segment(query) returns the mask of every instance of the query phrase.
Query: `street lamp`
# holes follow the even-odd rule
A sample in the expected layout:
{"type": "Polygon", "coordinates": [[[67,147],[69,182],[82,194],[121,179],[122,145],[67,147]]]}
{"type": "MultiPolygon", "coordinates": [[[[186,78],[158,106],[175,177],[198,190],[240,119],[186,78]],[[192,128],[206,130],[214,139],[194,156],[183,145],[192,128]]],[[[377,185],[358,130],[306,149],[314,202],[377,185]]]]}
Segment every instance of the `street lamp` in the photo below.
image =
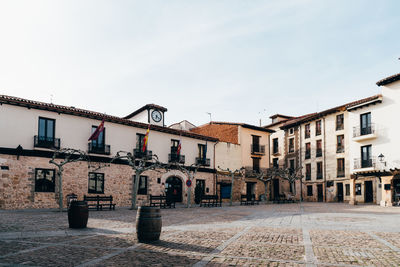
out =
{"type": "Polygon", "coordinates": [[[383,163],[384,163],[385,167],[386,165],[386,161],[384,161],[385,157],[382,153],[378,156],[380,162],[383,163]]]}

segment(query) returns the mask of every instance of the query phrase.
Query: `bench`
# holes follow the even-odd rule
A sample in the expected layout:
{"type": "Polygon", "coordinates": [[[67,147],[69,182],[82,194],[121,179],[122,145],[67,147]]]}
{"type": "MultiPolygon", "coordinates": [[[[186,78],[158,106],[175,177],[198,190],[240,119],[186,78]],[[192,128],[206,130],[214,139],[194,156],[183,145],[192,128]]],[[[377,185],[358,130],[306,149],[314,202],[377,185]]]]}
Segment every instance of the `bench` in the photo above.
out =
{"type": "Polygon", "coordinates": [[[100,195],[94,196],[88,196],[84,195],[84,202],[85,200],[88,204],[88,208],[92,210],[103,210],[103,206],[108,207],[109,207],[109,210],[115,210],[115,205],[117,205],[111,202],[113,202],[113,198],[112,195],[108,196],[98,196],[100,195]]]}
{"type": "Polygon", "coordinates": [[[255,194],[249,195],[243,195],[242,193],[241,198],[240,206],[241,205],[258,205],[260,201],[259,199],[257,200],[255,196],[255,194]]]}
{"type": "Polygon", "coordinates": [[[222,206],[222,202],[221,199],[218,198],[218,195],[202,195],[201,198],[200,203],[200,207],[204,206],[205,207],[220,207],[222,206]]]}
{"type": "Polygon", "coordinates": [[[176,202],[167,200],[167,196],[163,195],[150,195],[150,206],[158,206],[161,208],[175,208],[175,203],[176,202]]]}

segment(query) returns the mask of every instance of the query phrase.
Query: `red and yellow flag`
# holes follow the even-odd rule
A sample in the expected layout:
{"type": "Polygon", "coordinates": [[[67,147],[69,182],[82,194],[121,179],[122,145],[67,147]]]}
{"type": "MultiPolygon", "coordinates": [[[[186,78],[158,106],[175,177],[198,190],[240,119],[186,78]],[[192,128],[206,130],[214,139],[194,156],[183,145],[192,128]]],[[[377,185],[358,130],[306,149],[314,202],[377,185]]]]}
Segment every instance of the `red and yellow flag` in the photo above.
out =
{"type": "Polygon", "coordinates": [[[146,132],[145,136],[143,140],[142,152],[145,152],[147,147],[149,133],[150,129],[150,124],[146,132]]]}

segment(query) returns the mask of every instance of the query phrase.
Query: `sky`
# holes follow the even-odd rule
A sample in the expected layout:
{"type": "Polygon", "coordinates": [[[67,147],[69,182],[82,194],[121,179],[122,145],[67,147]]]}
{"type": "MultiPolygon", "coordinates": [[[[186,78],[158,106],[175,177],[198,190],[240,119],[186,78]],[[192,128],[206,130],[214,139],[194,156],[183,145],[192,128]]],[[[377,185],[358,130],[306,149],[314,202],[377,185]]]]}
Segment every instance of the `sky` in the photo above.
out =
{"type": "Polygon", "coordinates": [[[0,94],[77,107],[122,117],[151,102],[166,107],[165,122],[168,125],[185,119],[199,126],[210,121],[210,114],[213,121],[241,122],[257,125],[270,123],[269,116],[277,113],[296,116],[319,111],[380,93],[380,89],[375,83],[381,79],[400,72],[399,49],[400,1],[336,0],[261,1],[215,0],[192,1],[188,0],[110,1],[97,0],[93,1],[40,1],[0,0],[0,94]]]}

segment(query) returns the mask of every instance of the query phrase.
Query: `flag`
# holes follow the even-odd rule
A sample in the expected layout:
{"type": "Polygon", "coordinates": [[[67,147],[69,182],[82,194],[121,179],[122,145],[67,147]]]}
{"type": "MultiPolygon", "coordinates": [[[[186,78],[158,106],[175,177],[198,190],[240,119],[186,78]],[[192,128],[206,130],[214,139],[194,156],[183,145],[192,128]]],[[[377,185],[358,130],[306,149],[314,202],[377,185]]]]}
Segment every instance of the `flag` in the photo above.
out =
{"type": "Polygon", "coordinates": [[[179,140],[179,143],[177,149],[177,155],[179,156],[180,155],[181,147],[181,140],[179,140]]]}
{"type": "Polygon", "coordinates": [[[95,140],[97,140],[100,134],[104,129],[104,118],[103,118],[100,124],[92,134],[89,138],[88,141],[95,140]]]}
{"type": "Polygon", "coordinates": [[[149,125],[144,138],[143,141],[142,152],[145,152],[146,150],[147,145],[148,141],[148,137],[150,128],[150,125],[149,125]]]}

